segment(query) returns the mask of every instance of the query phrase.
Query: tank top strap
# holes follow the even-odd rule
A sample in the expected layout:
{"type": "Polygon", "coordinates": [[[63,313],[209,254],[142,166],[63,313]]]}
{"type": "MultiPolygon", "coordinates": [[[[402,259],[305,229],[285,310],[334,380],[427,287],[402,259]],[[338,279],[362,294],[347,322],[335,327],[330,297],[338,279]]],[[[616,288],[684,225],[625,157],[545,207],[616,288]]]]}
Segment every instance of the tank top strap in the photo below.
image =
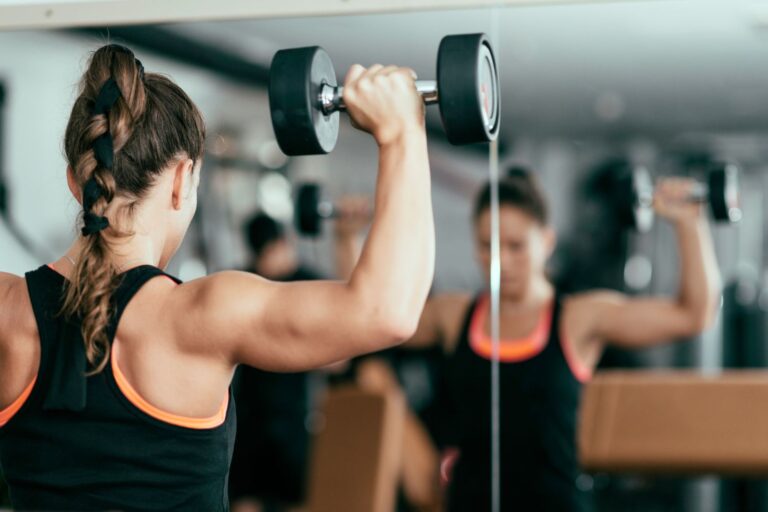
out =
{"type": "MultiPolygon", "coordinates": [[[[86,409],[88,366],[81,330],[81,320],[77,318],[66,319],[61,314],[64,298],[65,277],[47,266],[42,267],[26,274],[27,285],[40,336],[41,350],[41,360],[38,378],[43,401],[42,406],[44,410],[72,411],[77,412],[86,409]]],[[[122,274],[120,283],[112,297],[112,315],[107,327],[106,332],[110,345],[113,340],[121,317],[131,299],[145,283],[157,276],[164,275],[179,283],[180,281],[155,267],[147,265],[134,268],[122,274]]]]}
{"type": "Polygon", "coordinates": [[[123,313],[132,299],[145,284],[152,279],[159,276],[165,276],[178,284],[182,283],[179,279],[174,277],[158,268],[150,265],[142,265],[129,270],[122,275],[121,281],[112,298],[112,316],[107,328],[107,333],[108,339],[111,344],[116,334],[118,325],[123,313]]]}
{"type": "Polygon", "coordinates": [[[474,316],[477,308],[483,298],[484,292],[478,292],[471,301],[465,313],[460,332],[458,342],[454,351],[455,355],[466,350],[471,351],[470,342],[470,332],[474,316]]]}
{"type": "Polygon", "coordinates": [[[42,266],[36,270],[26,273],[25,278],[39,334],[41,347],[40,364],[37,379],[37,384],[29,400],[36,400],[38,394],[43,400],[43,410],[81,410],[85,405],[85,387],[81,387],[76,379],[69,378],[70,374],[78,375],[86,373],[86,362],[82,340],[77,337],[75,326],[60,315],[63,301],[65,278],[48,266],[42,266]]]}
{"type": "Polygon", "coordinates": [[[548,328],[548,334],[547,343],[541,355],[551,354],[560,357],[564,357],[560,337],[560,325],[562,314],[562,302],[563,296],[555,289],[551,307],[551,315],[548,328]]]}

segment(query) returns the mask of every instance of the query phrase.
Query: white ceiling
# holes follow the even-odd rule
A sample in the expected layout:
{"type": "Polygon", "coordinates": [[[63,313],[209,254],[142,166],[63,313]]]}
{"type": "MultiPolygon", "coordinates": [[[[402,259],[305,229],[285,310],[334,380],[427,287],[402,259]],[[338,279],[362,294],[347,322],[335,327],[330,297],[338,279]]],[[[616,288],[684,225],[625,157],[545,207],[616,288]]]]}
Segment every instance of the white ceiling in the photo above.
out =
{"type": "Polygon", "coordinates": [[[392,63],[413,66],[425,80],[434,75],[435,55],[440,38],[445,34],[484,31],[495,41],[502,85],[502,136],[545,135],[630,137],[637,136],[665,137],[674,134],[705,131],[764,132],[768,124],[768,4],[751,1],[676,0],[551,5],[357,16],[258,20],[175,25],[173,29],[222,46],[258,62],[267,63],[278,48],[319,44],[329,51],[340,75],[353,63],[392,63]]]}

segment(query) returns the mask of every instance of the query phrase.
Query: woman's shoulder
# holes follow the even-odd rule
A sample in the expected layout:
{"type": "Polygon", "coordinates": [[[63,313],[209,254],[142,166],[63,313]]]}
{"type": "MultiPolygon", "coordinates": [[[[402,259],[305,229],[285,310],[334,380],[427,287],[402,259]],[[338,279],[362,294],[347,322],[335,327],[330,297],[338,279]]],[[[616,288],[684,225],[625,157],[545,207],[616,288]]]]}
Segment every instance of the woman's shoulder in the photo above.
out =
{"type": "Polygon", "coordinates": [[[0,272],[0,293],[6,290],[6,288],[23,281],[23,278],[14,274],[4,272],[0,272]]]}
{"type": "Polygon", "coordinates": [[[0,272],[0,344],[3,340],[8,338],[7,334],[11,329],[15,332],[27,326],[34,328],[34,318],[30,302],[25,279],[22,277],[8,273],[0,272]]]}
{"type": "Polygon", "coordinates": [[[10,273],[0,272],[0,333],[3,327],[4,321],[8,318],[13,318],[18,313],[18,309],[21,305],[25,305],[27,301],[23,299],[27,296],[26,286],[24,278],[10,273]]]}
{"type": "Polygon", "coordinates": [[[448,291],[435,295],[433,300],[435,304],[441,311],[450,315],[466,309],[477,295],[467,291],[448,291]]]}
{"type": "Polygon", "coordinates": [[[36,321],[32,309],[24,278],[9,273],[0,273],[0,375],[4,376],[0,393],[0,409],[18,395],[34,375],[37,365],[36,361],[39,357],[39,347],[36,321]]]}
{"type": "Polygon", "coordinates": [[[564,309],[576,311],[576,314],[582,314],[599,310],[602,306],[620,303],[626,300],[626,295],[618,291],[607,289],[594,289],[571,294],[562,294],[561,299],[564,309]]]}

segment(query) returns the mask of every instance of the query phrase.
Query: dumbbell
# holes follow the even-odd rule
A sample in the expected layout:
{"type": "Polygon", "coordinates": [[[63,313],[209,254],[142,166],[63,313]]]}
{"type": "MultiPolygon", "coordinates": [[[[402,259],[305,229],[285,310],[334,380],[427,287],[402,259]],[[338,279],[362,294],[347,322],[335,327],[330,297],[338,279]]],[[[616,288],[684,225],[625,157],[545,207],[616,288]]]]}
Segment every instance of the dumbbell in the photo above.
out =
{"type": "Polygon", "coordinates": [[[338,218],[339,213],[335,205],[322,197],[322,191],[320,185],[316,183],[306,183],[299,186],[296,193],[295,202],[295,222],[298,232],[302,235],[310,237],[315,237],[320,235],[322,230],[322,222],[326,219],[338,218]]]}
{"type": "MultiPolygon", "coordinates": [[[[292,156],[329,153],[336,145],[339,128],[339,112],[345,110],[343,87],[338,85],[333,65],[328,54],[319,46],[280,50],[275,55],[270,66],[269,97],[272,123],[278,145],[286,155],[292,156]]],[[[494,54],[486,34],[463,34],[444,37],[440,43],[437,60],[437,81],[416,81],[416,87],[426,105],[439,103],[441,116],[449,141],[455,145],[494,141],[499,133],[500,109],[498,76],[494,54]]]]}
{"type": "MultiPolygon", "coordinates": [[[[706,182],[697,182],[687,200],[698,203],[708,203],[714,220],[723,223],[734,223],[739,221],[742,216],[740,205],[739,172],[738,166],[729,162],[710,163],[706,182]]],[[[622,212],[621,217],[640,232],[648,232],[653,225],[654,219],[653,201],[654,195],[654,184],[647,168],[638,166],[631,169],[631,191],[627,194],[630,200],[623,203],[628,207],[622,212]]]]}

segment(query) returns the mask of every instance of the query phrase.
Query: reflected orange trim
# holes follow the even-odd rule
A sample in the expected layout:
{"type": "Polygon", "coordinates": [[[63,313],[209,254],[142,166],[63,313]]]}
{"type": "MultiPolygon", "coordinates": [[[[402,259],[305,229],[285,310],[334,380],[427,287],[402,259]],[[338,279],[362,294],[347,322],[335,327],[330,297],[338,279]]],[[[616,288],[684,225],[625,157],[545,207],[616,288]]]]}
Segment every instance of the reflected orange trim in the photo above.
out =
{"type": "Polygon", "coordinates": [[[11,405],[0,411],[0,427],[1,427],[8,423],[24,405],[31,394],[37,379],[36,375],[30,384],[25,389],[22,393],[11,405]]]}
{"type": "Polygon", "coordinates": [[[141,411],[153,418],[172,425],[186,428],[199,430],[216,428],[224,423],[229,402],[229,393],[225,398],[218,412],[213,416],[205,418],[187,417],[174,414],[161,410],[151,404],[142,398],[133,388],[120,370],[116,358],[117,352],[116,345],[113,341],[111,359],[111,368],[117,384],[120,390],[129,402],[141,411]]]}
{"type": "MultiPolygon", "coordinates": [[[[546,345],[548,339],[553,310],[553,302],[541,314],[538,324],[530,334],[522,338],[499,341],[499,360],[503,362],[517,362],[529,359],[540,353],[546,345]]],[[[490,360],[493,354],[493,346],[491,338],[483,330],[485,318],[489,308],[489,300],[487,295],[481,298],[473,314],[470,326],[470,346],[477,355],[490,360]]]]}
{"type": "Polygon", "coordinates": [[[571,344],[564,332],[562,325],[561,324],[559,335],[562,351],[573,376],[581,383],[585,383],[592,379],[591,378],[594,370],[584,363],[573,353],[571,344]]]}

